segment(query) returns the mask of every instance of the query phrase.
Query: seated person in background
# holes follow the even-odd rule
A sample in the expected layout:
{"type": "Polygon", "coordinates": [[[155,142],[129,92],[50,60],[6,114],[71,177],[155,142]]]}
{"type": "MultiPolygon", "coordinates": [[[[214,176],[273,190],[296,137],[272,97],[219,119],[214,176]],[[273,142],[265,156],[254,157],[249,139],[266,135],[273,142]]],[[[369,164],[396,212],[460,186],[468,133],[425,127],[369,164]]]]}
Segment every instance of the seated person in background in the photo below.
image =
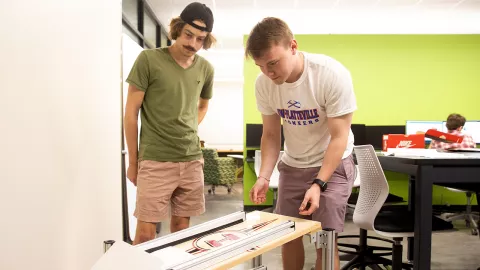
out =
{"type": "Polygon", "coordinates": [[[466,121],[465,117],[459,114],[450,114],[447,119],[446,126],[448,130],[448,133],[463,137],[463,141],[460,143],[449,143],[433,140],[431,142],[429,148],[436,149],[441,149],[464,148],[475,148],[476,145],[471,135],[465,134],[461,132],[466,121]]]}

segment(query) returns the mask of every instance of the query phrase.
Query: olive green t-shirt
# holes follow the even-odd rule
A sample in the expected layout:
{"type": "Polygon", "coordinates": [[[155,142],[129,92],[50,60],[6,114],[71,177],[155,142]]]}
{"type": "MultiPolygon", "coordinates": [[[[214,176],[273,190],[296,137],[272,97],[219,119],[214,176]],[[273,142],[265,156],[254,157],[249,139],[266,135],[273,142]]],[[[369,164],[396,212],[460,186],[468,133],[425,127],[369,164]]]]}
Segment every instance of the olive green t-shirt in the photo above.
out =
{"type": "Polygon", "coordinates": [[[197,133],[198,121],[198,105],[199,97],[209,100],[212,96],[213,79],[214,73],[213,66],[203,57],[196,55],[192,64],[187,68],[183,68],[172,58],[167,47],[154,49],[148,49],[141,52],[135,62],[126,81],[145,93],[144,99],[141,108],[141,125],[138,158],[142,160],[167,161],[175,162],[195,160],[201,158],[202,154],[197,133]]]}

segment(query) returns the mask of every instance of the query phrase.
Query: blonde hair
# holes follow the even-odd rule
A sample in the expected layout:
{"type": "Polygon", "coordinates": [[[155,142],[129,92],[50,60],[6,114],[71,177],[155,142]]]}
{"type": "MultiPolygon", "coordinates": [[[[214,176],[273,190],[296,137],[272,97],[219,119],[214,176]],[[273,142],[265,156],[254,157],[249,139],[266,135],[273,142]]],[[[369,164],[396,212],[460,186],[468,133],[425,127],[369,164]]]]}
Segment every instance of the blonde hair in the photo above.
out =
{"type": "Polygon", "coordinates": [[[282,20],[278,18],[270,17],[266,17],[261,21],[252,29],[248,38],[246,42],[245,55],[246,59],[250,56],[254,58],[259,58],[269,49],[274,45],[283,45],[287,47],[294,38],[293,34],[287,23],[282,20]]]}
{"type": "MultiPolygon", "coordinates": [[[[184,27],[187,23],[184,21],[179,17],[176,17],[171,20],[170,25],[170,29],[169,36],[171,40],[176,40],[181,34],[184,27]]],[[[203,49],[207,50],[213,46],[216,42],[217,41],[215,37],[210,33],[209,32],[204,40],[203,47],[203,49]]]]}

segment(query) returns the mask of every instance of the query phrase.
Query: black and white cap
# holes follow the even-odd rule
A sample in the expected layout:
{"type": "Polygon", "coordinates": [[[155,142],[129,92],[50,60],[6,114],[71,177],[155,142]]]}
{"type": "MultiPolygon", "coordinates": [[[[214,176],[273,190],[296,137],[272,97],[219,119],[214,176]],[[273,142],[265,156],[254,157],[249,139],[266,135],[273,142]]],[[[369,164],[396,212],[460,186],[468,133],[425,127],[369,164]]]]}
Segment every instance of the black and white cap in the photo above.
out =
{"type": "Polygon", "coordinates": [[[197,2],[193,2],[185,7],[185,8],[180,15],[181,19],[190,25],[200,30],[208,32],[212,32],[214,20],[212,10],[204,4],[197,2]],[[206,27],[199,26],[193,22],[196,20],[201,20],[205,23],[206,27]]]}

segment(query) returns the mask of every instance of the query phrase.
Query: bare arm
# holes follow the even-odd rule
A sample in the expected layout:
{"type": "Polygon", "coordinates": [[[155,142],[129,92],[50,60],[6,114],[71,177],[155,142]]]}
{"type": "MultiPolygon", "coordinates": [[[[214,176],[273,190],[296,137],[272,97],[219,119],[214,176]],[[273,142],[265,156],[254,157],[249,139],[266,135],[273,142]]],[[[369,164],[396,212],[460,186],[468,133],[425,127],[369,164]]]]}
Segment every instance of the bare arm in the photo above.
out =
{"type": "Polygon", "coordinates": [[[203,120],[207,112],[209,103],[209,99],[205,99],[201,98],[199,99],[198,108],[198,124],[200,124],[203,120]]]}
{"type": "MultiPolygon", "coordinates": [[[[331,139],[326,151],[323,163],[317,177],[323,181],[327,182],[340,163],[348,142],[348,138],[349,134],[352,117],[352,113],[341,116],[329,118],[327,120],[328,127],[331,135],[331,139]]],[[[304,200],[299,209],[301,215],[310,215],[318,209],[320,197],[320,187],[314,183],[311,188],[306,192],[304,200]],[[311,206],[306,210],[307,202],[311,202],[311,206]]]]}
{"type": "Polygon", "coordinates": [[[348,142],[348,138],[350,130],[352,120],[353,112],[345,115],[337,117],[329,118],[327,120],[328,128],[330,132],[331,139],[326,151],[323,163],[317,177],[323,181],[328,181],[340,163],[348,142]]]}
{"type": "Polygon", "coordinates": [[[138,120],[139,110],[142,104],[144,98],[145,92],[138,89],[133,85],[129,85],[126,105],[124,121],[125,125],[125,133],[128,151],[129,157],[129,164],[136,167],[138,160],[138,120]]]}
{"type": "Polygon", "coordinates": [[[272,174],[278,158],[280,150],[281,136],[281,124],[279,115],[276,114],[272,115],[262,115],[263,123],[263,129],[261,141],[261,166],[258,178],[259,177],[264,177],[269,180],[272,174]]]}

